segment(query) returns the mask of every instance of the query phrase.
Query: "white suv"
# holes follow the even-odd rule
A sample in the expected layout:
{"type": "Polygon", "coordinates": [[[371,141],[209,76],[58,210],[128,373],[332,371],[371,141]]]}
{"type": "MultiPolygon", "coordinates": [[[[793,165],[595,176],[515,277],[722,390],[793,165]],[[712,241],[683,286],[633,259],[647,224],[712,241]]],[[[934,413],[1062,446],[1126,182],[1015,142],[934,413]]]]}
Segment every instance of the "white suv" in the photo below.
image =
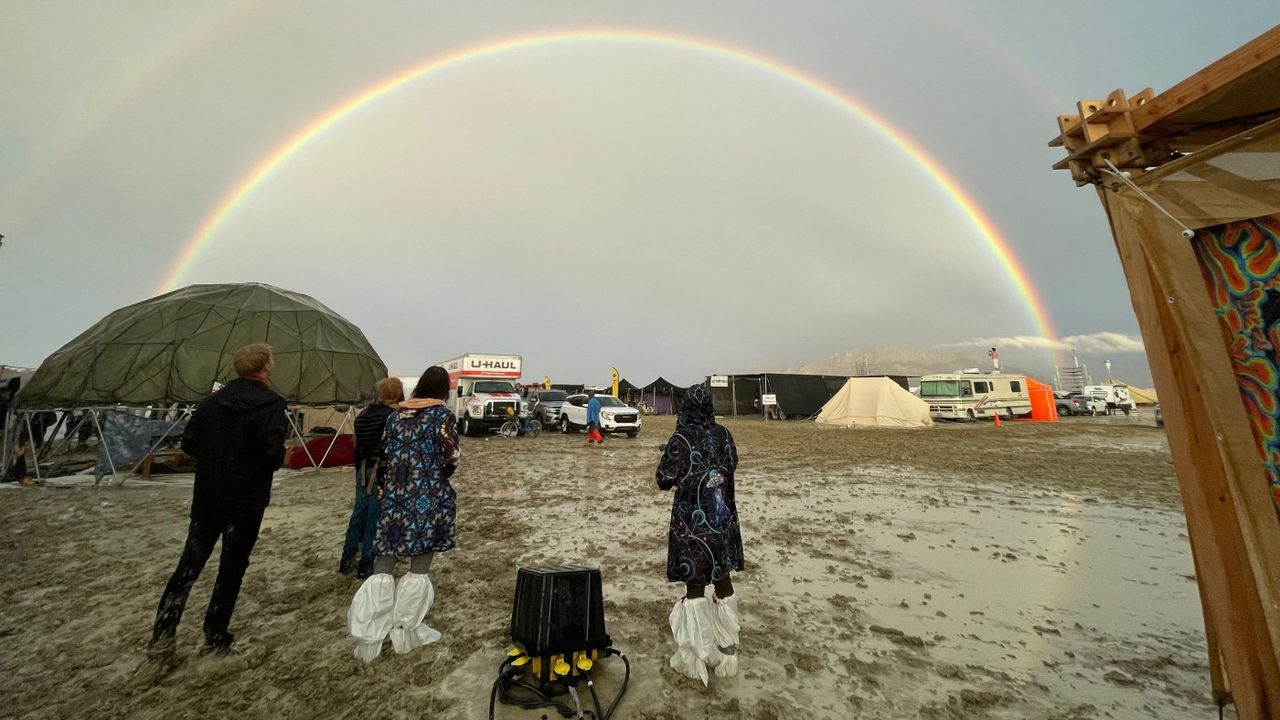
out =
{"type": "MultiPolygon", "coordinates": [[[[630,437],[635,437],[641,429],[641,416],[638,410],[626,405],[613,396],[596,394],[601,406],[600,415],[601,431],[607,433],[625,433],[630,437]]],[[[567,397],[560,409],[559,427],[564,434],[587,428],[587,405],[589,397],[583,393],[567,397]]]]}

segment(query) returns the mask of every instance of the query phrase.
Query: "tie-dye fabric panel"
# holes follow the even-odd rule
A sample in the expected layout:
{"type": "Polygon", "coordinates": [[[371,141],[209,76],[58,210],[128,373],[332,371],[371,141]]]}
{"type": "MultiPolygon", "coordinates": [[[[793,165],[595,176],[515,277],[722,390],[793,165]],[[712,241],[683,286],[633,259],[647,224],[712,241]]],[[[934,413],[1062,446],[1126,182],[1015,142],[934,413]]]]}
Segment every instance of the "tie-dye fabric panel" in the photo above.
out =
{"type": "Polygon", "coordinates": [[[1235,372],[1241,395],[1276,504],[1280,509],[1280,405],[1277,398],[1277,380],[1280,376],[1280,252],[1280,214],[1205,228],[1197,233],[1194,246],[1235,372]]]}

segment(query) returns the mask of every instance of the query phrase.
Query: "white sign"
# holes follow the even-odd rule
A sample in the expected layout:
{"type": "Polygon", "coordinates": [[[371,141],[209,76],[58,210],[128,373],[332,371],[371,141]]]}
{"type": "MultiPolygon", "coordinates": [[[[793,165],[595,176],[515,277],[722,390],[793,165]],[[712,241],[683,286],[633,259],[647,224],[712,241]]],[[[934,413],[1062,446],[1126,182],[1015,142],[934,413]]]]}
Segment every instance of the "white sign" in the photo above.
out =
{"type": "Polygon", "coordinates": [[[763,394],[762,397],[762,404],[766,406],[777,406],[776,394],[763,394]]]}
{"type": "Polygon", "coordinates": [[[710,387],[729,387],[728,376],[718,375],[712,375],[710,378],[710,387]]]}

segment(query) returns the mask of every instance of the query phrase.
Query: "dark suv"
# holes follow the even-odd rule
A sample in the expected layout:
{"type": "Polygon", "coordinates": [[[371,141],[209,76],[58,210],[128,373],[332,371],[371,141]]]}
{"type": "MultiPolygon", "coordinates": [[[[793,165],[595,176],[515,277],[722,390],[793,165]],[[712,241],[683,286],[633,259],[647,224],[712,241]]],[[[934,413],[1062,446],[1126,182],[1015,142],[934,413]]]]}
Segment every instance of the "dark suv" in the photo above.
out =
{"type": "Polygon", "coordinates": [[[562,390],[548,390],[544,389],[535,391],[529,398],[533,404],[531,410],[531,417],[542,424],[544,428],[554,427],[559,421],[561,407],[567,397],[567,392],[562,390]]]}

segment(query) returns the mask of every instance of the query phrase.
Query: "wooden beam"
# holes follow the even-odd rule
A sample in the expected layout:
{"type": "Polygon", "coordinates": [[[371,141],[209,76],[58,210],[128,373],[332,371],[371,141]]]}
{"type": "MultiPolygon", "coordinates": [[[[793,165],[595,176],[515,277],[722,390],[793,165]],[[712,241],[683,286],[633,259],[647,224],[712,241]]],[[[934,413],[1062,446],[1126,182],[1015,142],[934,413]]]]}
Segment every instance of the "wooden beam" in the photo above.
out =
{"type": "Polygon", "coordinates": [[[1135,128],[1140,133],[1160,121],[1221,89],[1227,85],[1280,58],[1280,24],[1266,32],[1155,97],[1135,110],[1132,115],[1135,128]]]}
{"type": "MultiPolygon", "coordinates": [[[[1161,227],[1163,219],[1148,217],[1146,223],[1117,208],[1116,195],[1098,191],[1110,221],[1166,419],[1166,428],[1180,487],[1210,639],[1219,651],[1240,720],[1270,720],[1280,716],[1280,660],[1276,646],[1277,628],[1274,559],[1270,554],[1280,555],[1280,538],[1269,490],[1263,477],[1246,419],[1235,418],[1245,426],[1223,432],[1223,415],[1244,414],[1232,369],[1213,316],[1198,265],[1188,243],[1167,241],[1179,237],[1176,226],[1161,227]],[[1259,511],[1269,514],[1270,526],[1259,527],[1252,515],[1259,511]],[[1151,222],[1169,232],[1153,234],[1151,222]]],[[[1215,682],[1215,693],[1226,690],[1215,682]]]]}

